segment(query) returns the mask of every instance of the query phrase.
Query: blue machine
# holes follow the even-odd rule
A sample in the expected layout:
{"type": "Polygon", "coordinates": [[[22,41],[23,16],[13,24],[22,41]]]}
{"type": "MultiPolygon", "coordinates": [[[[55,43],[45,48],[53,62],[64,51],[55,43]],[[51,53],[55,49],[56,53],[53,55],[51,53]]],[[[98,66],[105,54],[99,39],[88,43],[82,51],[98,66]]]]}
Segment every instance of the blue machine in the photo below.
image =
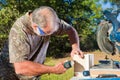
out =
{"type": "Polygon", "coordinates": [[[120,80],[120,78],[89,78],[85,79],[75,78],[70,79],[73,80],[120,80]]]}
{"type": "Polygon", "coordinates": [[[69,80],[120,80],[120,76],[117,75],[120,73],[114,74],[114,72],[115,72],[119,70],[120,68],[120,62],[118,61],[104,60],[99,60],[99,64],[98,65],[94,65],[94,66],[90,68],[90,70],[85,71],[81,72],[83,76],[84,77],[80,76],[82,77],[76,76],[73,77],[69,80]],[[92,74],[94,74],[92,71],[92,70],[96,73],[97,72],[98,73],[96,77],[93,78],[93,75],[92,76],[91,73],[92,72],[92,74]],[[100,71],[105,71],[103,70],[107,71],[108,74],[100,74],[99,71],[102,72],[100,71]],[[109,73],[109,69],[111,71],[112,69],[113,73],[110,72],[109,73]]]}
{"type": "Polygon", "coordinates": [[[101,50],[101,51],[105,52],[109,54],[116,55],[114,54],[119,54],[120,52],[120,23],[117,19],[117,17],[119,13],[119,11],[109,12],[111,11],[105,10],[103,13],[106,18],[106,20],[102,21],[101,22],[98,27],[97,34],[97,39],[98,45],[101,50]]]}

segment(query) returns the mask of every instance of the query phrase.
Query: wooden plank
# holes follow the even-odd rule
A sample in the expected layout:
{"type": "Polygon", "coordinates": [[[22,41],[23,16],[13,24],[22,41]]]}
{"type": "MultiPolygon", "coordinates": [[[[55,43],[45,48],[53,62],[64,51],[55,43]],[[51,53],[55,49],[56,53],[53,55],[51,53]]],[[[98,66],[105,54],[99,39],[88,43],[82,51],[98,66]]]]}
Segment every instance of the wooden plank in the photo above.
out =
{"type": "Polygon", "coordinates": [[[94,78],[96,77],[100,74],[117,74],[115,75],[120,76],[120,69],[90,69],[90,73],[91,77],[95,77],[94,78]]]}

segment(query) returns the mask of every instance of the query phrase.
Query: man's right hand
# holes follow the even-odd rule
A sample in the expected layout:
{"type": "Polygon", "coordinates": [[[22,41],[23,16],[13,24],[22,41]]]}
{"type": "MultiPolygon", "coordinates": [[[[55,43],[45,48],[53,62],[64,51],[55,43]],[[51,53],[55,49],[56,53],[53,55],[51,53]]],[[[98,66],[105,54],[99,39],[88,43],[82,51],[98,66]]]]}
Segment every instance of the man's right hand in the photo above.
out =
{"type": "Polygon", "coordinates": [[[57,74],[61,74],[65,72],[66,71],[66,67],[65,69],[63,64],[65,63],[60,62],[62,63],[59,63],[53,67],[53,73],[57,74]]]}

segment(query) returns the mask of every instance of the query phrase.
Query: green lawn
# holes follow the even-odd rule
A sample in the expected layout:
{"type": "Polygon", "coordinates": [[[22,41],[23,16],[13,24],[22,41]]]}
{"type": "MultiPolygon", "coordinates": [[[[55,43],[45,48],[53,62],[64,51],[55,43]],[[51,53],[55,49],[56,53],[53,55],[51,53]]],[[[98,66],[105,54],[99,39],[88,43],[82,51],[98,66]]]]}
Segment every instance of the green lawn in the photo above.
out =
{"type": "MultiPolygon", "coordinates": [[[[68,69],[64,74],[58,74],[60,75],[56,74],[49,74],[51,75],[47,74],[41,76],[41,80],[70,80],[70,78],[72,78],[74,74],[73,71],[74,73],[73,68],[68,69]]],[[[63,58],[65,59],[61,58],[63,59],[57,59],[47,58],[45,64],[47,65],[51,65],[51,66],[56,64],[61,61],[69,60],[69,58],[63,58]]]]}

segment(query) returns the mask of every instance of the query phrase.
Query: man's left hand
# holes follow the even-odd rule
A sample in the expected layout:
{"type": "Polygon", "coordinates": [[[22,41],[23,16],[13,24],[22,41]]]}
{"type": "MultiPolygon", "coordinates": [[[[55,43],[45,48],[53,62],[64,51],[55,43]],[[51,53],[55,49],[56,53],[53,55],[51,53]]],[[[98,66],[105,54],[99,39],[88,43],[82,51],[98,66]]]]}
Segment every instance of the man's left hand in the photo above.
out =
{"type": "Polygon", "coordinates": [[[78,48],[74,48],[76,49],[72,49],[71,54],[72,59],[74,56],[75,55],[79,55],[81,57],[79,58],[84,58],[84,53],[78,48]]]}

